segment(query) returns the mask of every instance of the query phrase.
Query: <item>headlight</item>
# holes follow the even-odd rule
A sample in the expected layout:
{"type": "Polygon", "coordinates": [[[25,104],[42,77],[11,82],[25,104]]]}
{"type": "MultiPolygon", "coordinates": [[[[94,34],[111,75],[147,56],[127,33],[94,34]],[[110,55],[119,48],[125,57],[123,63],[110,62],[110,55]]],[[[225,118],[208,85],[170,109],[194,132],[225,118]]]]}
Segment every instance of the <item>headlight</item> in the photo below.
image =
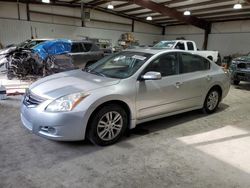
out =
{"type": "Polygon", "coordinates": [[[236,65],[237,63],[237,61],[233,60],[232,59],[231,65],[236,65]]]}
{"type": "Polygon", "coordinates": [[[87,94],[81,93],[76,93],[68,95],[67,95],[55,100],[48,105],[45,110],[51,112],[65,112],[73,110],[82,100],[88,96],[87,94]]]}

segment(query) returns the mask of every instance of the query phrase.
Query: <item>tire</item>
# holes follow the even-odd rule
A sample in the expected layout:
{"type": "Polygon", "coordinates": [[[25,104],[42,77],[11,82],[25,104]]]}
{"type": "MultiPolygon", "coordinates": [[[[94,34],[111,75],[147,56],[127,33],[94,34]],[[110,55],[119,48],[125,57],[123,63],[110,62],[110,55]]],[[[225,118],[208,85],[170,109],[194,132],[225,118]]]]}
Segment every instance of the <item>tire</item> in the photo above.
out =
{"type": "Polygon", "coordinates": [[[128,116],[126,112],[123,108],[118,105],[114,104],[111,104],[104,106],[94,114],[93,118],[91,118],[88,131],[87,132],[87,136],[88,138],[93,144],[101,146],[105,146],[113,144],[119,140],[122,136],[127,128],[128,124],[128,116]],[[115,120],[116,124],[111,124],[114,123],[115,120]]]}
{"type": "Polygon", "coordinates": [[[218,89],[214,88],[212,88],[208,93],[205,99],[203,107],[203,112],[209,114],[214,113],[218,108],[219,102],[220,104],[221,95],[220,91],[218,89]]]}
{"type": "Polygon", "coordinates": [[[239,85],[240,81],[238,80],[233,80],[232,83],[234,85],[239,85]]]}

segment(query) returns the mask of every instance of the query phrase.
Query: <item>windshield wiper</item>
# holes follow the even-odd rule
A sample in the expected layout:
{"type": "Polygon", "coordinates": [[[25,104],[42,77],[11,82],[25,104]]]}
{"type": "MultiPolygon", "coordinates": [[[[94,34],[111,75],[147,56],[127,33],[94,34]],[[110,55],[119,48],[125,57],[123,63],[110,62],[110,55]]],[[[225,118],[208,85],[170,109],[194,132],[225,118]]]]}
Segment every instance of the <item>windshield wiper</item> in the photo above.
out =
{"type": "Polygon", "coordinates": [[[88,69],[90,68],[86,67],[83,69],[82,70],[92,74],[98,75],[104,77],[105,77],[107,76],[99,72],[92,70],[94,69],[88,69]]]}

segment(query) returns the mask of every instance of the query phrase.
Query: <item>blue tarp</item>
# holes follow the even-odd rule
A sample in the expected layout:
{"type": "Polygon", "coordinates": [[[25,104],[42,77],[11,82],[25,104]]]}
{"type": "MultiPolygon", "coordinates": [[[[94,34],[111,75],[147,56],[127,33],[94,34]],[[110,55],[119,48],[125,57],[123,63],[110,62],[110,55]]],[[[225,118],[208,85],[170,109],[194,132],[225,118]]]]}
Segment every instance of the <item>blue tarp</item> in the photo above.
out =
{"type": "Polygon", "coordinates": [[[68,53],[71,51],[72,42],[70,40],[64,39],[56,39],[58,40],[47,41],[39,44],[35,47],[33,49],[34,53],[38,54],[38,55],[42,60],[46,60],[49,55],[58,55],[68,53]]]}

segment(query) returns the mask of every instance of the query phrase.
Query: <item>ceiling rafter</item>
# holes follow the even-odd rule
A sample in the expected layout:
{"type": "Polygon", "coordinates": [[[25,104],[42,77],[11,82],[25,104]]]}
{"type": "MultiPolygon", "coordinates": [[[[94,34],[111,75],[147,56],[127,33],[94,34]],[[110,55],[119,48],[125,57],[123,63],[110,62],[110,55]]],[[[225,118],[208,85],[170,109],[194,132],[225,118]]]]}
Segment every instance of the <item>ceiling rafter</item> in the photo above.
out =
{"type": "Polygon", "coordinates": [[[147,8],[155,12],[161,13],[163,15],[171,17],[176,19],[182,22],[184,22],[188,24],[190,24],[205,30],[210,30],[211,28],[211,27],[210,23],[204,20],[197,18],[193,16],[184,16],[182,12],[180,12],[175,9],[167,7],[149,0],[131,0],[133,3],[145,8],[147,8]]]}
{"type": "MultiPolygon", "coordinates": [[[[189,5],[175,6],[174,6],[170,8],[181,9],[187,9],[193,7],[191,8],[195,7],[207,5],[210,5],[218,3],[231,1],[233,0],[212,0],[210,1],[195,3],[189,5]]],[[[146,14],[151,14],[155,12],[152,11],[146,11],[148,12],[138,13],[132,14],[130,15],[136,16],[140,16],[146,14]]],[[[171,3],[178,3],[175,1],[170,1],[163,4],[166,5],[171,5],[171,3]]],[[[214,6],[212,9],[214,10],[214,6]]],[[[180,1],[183,2],[183,0],[180,1]]],[[[217,6],[216,7],[217,9],[217,6]]]]}
{"type": "MultiPolygon", "coordinates": [[[[172,3],[177,3],[184,2],[187,0],[174,0],[170,1],[159,3],[158,4],[164,5],[168,5],[172,3]]],[[[142,10],[145,8],[141,7],[137,7],[139,8],[127,9],[122,12],[129,12],[142,10]]],[[[131,1],[130,3],[127,3],[123,5],[125,6],[116,7],[114,8],[119,8],[127,6],[133,4],[131,1]]]]}
{"type": "Polygon", "coordinates": [[[119,5],[115,5],[114,8],[120,8],[128,6],[134,4],[130,2],[126,2],[128,3],[124,3],[119,5]]]}
{"type": "MultiPolygon", "coordinates": [[[[215,10],[214,7],[204,8],[199,9],[197,10],[193,10],[192,13],[196,15],[205,13],[204,12],[214,11],[211,13],[215,15],[216,15],[216,14],[221,12],[224,11],[228,11],[233,12],[229,10],[222,10],[224,9],[228,9],[232,8],[232,5],[223,5],[221,6],[217,6],[215,10]]],[[[151,17],[155,20],[162,20],[164,16],[160,15],[155,15],[157,16],[153,16],[151,17]]],[[[249,8],[245,8],[237,11],[238,12],[246,10],[250,8],[249,6],[249,8]]],[[[147,15],[143,16],[143,17],[147,17],[145,16],[147,15]]]]}
{"type": "Polygon", "coordinates": [[[232,0],[212,0],[210,1],[200,2],[187,5],[177,6],[173,6],[173,8],[181,9],[185,9],[197,7],[202,6],[216,4],[226,2],[232,2],[232,0]]]}
{"type": "Polygon", "coordinates": [[[236,12],[232,13],[232,11],[223,11],[215,13],[214,12],[210,13],[212,12],[204,13],[195,14],[196,16],[200,17],[203,16],[201,17],[206,16],[213,16],[211,15],[217,16],[218,15],[219,16],[225,14],[236,14],[237,15],[239,13],[248,13],[250,16],[249,11],[250,13],[250,9],[242,9],[244,10],[239,10],[236,12]]]}
{"type": "MultiPolygon", "coordinates": [[[[91,6],[88,4],[84,4],[84,7],[87,8],[94,8],[96,10],[100,10],[98,11],[109,13],[114,15],[123,17],[125,18],[134,20],[145,23],[159,27],[163,27],[161,25],[151,21],[148,21],[144,19],[131,16],[121,13],[112,10],[108,10],[105,8],[99,7],[95,7],[91,6]]],[[[62,2],[62,0],[59,4],[58,1],[55,3],[50,3],[50,5],[59,6],[64,6],[69,7],[80,8],[80,4],[73,4],[69,2],[62,2]]],[[[49,5],[41,2],[42,1],[33,0],[29,0],[29,3],[34,4],[47,5],[49,5]]],[[[18,1],[14,0],[0,0],[0,2],[11,2],[15,3],[18,1]]],[[[27,1],[25,0],[19,0],[20,3],[27,3],[27,1]]]]}

